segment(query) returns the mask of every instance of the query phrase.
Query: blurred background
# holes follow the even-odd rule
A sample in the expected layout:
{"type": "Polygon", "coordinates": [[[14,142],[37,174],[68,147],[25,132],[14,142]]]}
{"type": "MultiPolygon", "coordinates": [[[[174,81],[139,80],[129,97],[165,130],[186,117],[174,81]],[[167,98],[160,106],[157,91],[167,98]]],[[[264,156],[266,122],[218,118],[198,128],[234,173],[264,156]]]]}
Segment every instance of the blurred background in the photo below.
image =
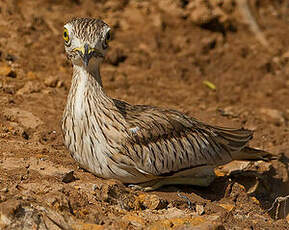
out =
{"type": "MultiPolygon", "coordinates": [[[[250,146],[264,149],[280,156],[280,160],[256,165],[240,163],[227,166],[218,170],[220,178],[207,189],[186,187],[179,187],[194,202],[203,206],[205,212],[200,214],[206,224],[210,215],[218,213],[218,223],[225,228],[234,229],[286,229],[289,209],[289,201],[276,203],[270,213],[266,214],[276,197],[288,196],[289,115],[289,2],[285,0],[150,0],[1,0],[0,5],[0,209],[10,222],[0,221],[0,227],[20,226],[27,222],[27,229],[35,225],[34,214],[25,214],[30,221],[26,221],[20,216],[4,213],[1,206],[8,210],[28,210],[27,201],[45,207],[48,211],[40,215],[49,217],[46,221],[56,228],[48,219],[54,219],[60,226],[69,228],[76,223],[89,223],[93,226],[137,229],[144,226],[167,227],[161,220],[159,208],[166,215],[165,210],[186,210],[186,201],[176,194],[179,188],[172,187],[150,194],[148,200],[155,200],[167,206],[150,206],[140,199],[138,193],[128,190],[118,183],[99,179],[78,168],[63,145],[60,127],[61,118],[70,85],[72,69],[65,56],[62,37],[63,25],[73,17],[93,17],[102,19],[113,28],[109,51],[101,70],[105,90],[110,96],[135,104],[149,104],[178,110],[208,123],[223,126],[242,127],[256,131],[250,146]],[[63,182],[61,175],[73,170],[76,176],[69,183],[63,182]],[[141,210],[155,210],[155,220],[150,211],[140,217],[141,210]],[[239,171],[244,172],[244,176],[232,176],[239,171]]],[[[45,218],[40,217],[39,226],[44,226],[45,218]]],[[[42,213],[36,207],[34,213],[42,213]]],[[[89,229],[80,225],[79,229],[89,229]]]]}

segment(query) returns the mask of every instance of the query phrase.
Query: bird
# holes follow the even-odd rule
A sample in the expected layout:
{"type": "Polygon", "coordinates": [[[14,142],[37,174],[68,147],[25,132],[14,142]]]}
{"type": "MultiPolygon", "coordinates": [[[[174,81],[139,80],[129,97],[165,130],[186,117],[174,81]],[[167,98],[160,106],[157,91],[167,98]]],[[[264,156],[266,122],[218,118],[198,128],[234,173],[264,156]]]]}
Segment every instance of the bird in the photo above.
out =
{"type": "Polygon", "coordinates": [[[106,55],[111,37],[111,28],[102,19],[88,18],[73,18],[64,25],[63,37],[66,55],[73,65],[72,81],[62,119],[62,130],[64,143],[73,158],[78,162],[81,167],[99,177],[107,179],[115,179],[129,185],[133,188],[148,191],[154,190],[166,185],[184,184],[198,186],[209,186],[216,177],[214,170],[217,166],[223,165],[234,160],[269,160],[270,153],[249,147],[248,142],[253,138],[253,131],[242,128],[229,128],[209,125],[175,110],[146,105],[132,105],[126,102],[109,97],[104,90],[100,73],[100,66],[106,55]]]}

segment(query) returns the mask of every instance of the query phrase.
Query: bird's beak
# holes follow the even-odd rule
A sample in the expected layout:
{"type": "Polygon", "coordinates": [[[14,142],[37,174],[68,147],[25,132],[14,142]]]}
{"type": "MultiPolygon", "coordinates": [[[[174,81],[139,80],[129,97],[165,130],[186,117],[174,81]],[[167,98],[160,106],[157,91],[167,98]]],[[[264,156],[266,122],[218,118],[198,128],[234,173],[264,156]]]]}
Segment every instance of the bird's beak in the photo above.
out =
{"type": "Polygon", "coordinates": [[[74,48],[74,51],[78,51],[79,52],[83,62],[85,66],[86,67],[87,67],[91,58],[91,57],[95,56],[96,57],[103,57],[103,54],[101,52],[94,48],[91,48],[88,44],[84,44],[84,46],[80,47],[74,48]]]}

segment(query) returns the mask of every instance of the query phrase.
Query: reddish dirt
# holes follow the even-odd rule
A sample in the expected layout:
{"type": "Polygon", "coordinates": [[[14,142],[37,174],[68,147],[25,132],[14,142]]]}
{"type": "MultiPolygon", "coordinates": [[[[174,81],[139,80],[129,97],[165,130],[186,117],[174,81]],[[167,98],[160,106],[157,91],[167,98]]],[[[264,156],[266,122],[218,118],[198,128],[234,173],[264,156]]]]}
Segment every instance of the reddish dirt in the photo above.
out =
{"type": "Polygon", "coordinates": [[[198,229],[288,229],[289,200],[283,200],[268,212],[275,198],[288,195],[289,137],[289,6],[287,1],[250,1],[250,10],[269,45],[263,44],[257,32],[251,31],[234,0],[223,1],[161,0],[144,1],[48,0],[2,0],[0,4],[0,215],[0,228],[9,229],[198,229]],[[72,69],[64,54],[62,32],[64,23],[75,16],[100,17],[112,27],[113,35],[109,52],[101,70],[104,86],[109,95],[135,104],[148,104],[175,109],[209,123],[222,126],[244,127],[255,130],[255,136],[250,145],[267,150],[281,158],[272,162],[251,164],[244,162],[234,163],[219,169],[216,181],[207,188],[187,186],[168,186],[154,192],[145,193],[133,191],[119,182],[100,179],[79,168],[64,146],[60,128],[60,122],[70,84],[72,69]],[[215,84],[215,91],[204,84],[204,80],[215,84]],[[64,179],[69,171],[74,171],[74,177],[64,179]],[[191,210],[188,206],[187,197],[191,203],[191,210]]]}

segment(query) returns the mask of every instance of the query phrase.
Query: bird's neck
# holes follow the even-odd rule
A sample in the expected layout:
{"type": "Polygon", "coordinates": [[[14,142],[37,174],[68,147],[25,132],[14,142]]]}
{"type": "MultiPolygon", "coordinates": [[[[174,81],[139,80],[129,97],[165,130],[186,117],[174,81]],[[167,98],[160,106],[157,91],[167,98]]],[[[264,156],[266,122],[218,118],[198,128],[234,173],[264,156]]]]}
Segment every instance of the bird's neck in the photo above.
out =
{"type": "Polygon", "coordinates": [[[95,65],[94,67],[90,67],[88,70],[81,66],[75,65],[73,67],[73,81],[80,82],[83,80],[87,80],[91,83],[93,84],[97,84],[98,88],[102,90],[103,89],[101,75],[100,77],[99,65],[95,65]]]}
{"type": "Polygon", "coordinates": [[[71,89],[75,89],[83,95],[87,95],[87,93],[91,93],[96,95],[94,96],[106,96],[106,95],[103,88],[102,81],[99,70],[98,66],[93,69],[93,71],[88,72],[86,69],[81,66],[74,65],[73,68],[72,86],[71,89]]]}
{"type": "Polygon", "coordinates": [[[102,84],[100,73],[98,68],[95,68],[94,72],[89,72],[81,66],[73,65],[73,74],[72,83],[68,99],[69,106],[72,110],[71,112],[76,116],[80,118],[85,110],[86,110],[87,106],[97,108],[102,108],[103,106],[107,107],[111,107],[113,103],[111,98],[107,96],[103,89],[102,84]]]}

